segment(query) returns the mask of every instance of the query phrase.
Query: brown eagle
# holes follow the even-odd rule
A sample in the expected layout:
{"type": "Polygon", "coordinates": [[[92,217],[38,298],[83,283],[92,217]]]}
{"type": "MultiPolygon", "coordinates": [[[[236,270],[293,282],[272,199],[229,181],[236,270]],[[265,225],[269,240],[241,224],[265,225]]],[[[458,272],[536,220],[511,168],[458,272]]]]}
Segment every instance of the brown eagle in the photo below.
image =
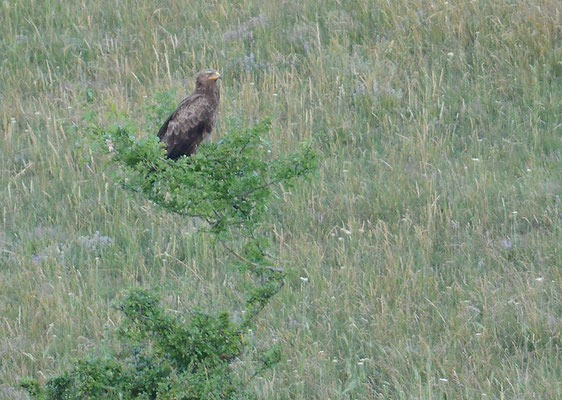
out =
{"type": "Polygon", "coordinates": [[[196,82],[195,91],[184,99],[175,110],[167,119],[159,130],[158,135],[159,139],[166,145],[167,151],[167,157],[175,160],[183,155],[190,155],[196,153],[198,146],[205,138],[209,136],[216,122],[220,96],[219,88],[217,81],[222,77],[215,69],[207,69],[198,73],[196,77],[196,82]]]}

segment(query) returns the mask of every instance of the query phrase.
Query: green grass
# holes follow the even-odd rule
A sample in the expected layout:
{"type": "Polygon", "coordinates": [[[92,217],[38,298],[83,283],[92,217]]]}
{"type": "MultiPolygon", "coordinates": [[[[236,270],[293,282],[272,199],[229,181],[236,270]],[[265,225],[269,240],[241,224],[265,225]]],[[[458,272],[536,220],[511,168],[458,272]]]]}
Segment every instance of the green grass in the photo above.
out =
{"type": "Polygon", "coordinates": [[[211,66],[223,72],[220,124],[212,137],[217,140],[233,120],[248,124],[267,115],[273,116],[271,141],[276,152],[292,150],[300,140],[313,138],[321,157],[319,174],[309,183],[281,193],[271,212],[278,251],[289,273],[285,287],[264,312],[260,324],[246,339],[260,343],[280,342],[286,358],[272,372],[254,382],[259,399],[556,399],[562,397],[562,267],[561,246],[562,8],[556,0],[390,1],[268,1],[159,2],[94,0],[87,2],[8,0],[0,4],[0,338],[0,397],[19,399],[24,395],[14,386],[21,376],[51,377],[104,341],[119,316],[110,303],[123,289],[140,285],[159,289],[175,309],[235,309],[240,303],[236,275],[224,262],[225,252],[194,232],[193,224],[169,215],[113,185],[106,160],[80,145],[82,119],[93,110],[107,120],[124,112],[142,120],[161,90],[176,90],[178,101],[192,89],[195,72],[211,66]],[[91,244],[105,235],[112,240],[91,244]]]}

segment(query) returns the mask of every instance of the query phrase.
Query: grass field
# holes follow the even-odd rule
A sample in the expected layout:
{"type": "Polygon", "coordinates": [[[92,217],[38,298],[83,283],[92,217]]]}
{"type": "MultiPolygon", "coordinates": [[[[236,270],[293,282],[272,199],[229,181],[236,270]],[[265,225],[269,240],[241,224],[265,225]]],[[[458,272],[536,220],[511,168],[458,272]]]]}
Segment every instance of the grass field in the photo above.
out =
{"type": "Polygon", "coordinates": [[[73,360],[100,346],[120,317],[110,304],[123,289],[140,285],[158,289],[173,309],[232,309],[240,303],[236,275],[223,261],[225,252],[192,232],[192,225],[124,192],[108,176],[109,161],[83,148],[80,138],[84,115],[97,111],[102,122],[124,112],[144,122],[147,107],[158,103],[158,91],[174,90],[177,101],[192,90],[194,73],[209,66],[223,73],[220,123],[212,137],[221,137],[234,119],[247,124],[266,116],[274,117],[270,139],[276,152],[292,150],[300,140],[312,138],[320,155],[319,174],[290,192],[283,189],[271,210],[277,251],[289,272],[285,287],[269,305],[248,341],[281,343],[285,359],[270,372],[254,381],[259,399],[557,399],[562,397],[562,258],[561,254],[562,6],[555,0],[392,1],[388,0],[212,1],[207,2],[4,0],[0,8],[0,398],[26,398],[15,385],[22,376],[50,377],[68,367],[73,360]]]}

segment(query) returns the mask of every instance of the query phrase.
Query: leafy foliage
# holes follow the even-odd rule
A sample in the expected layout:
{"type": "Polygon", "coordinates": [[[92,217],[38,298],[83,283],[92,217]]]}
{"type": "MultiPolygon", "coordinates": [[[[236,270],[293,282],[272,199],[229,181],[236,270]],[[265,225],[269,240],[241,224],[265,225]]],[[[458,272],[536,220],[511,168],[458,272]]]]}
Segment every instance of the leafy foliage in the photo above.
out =
{"type": "Polygon", "coordinates": [[[22,384],[32,395],[40,399],[114,398],[119,399],[183,399],[232,398],[237,391],[237,385],[229,378],[229,362],[242,351],[242,339],[239,327],[230,322],[228,314],[224,313],[214,316],[194,313],[185,321],[166,312],[158,297],[144,289],[135,289],[128,292],[119,305],[124,317],[117,331],[123,347],[122,352],[103,358],[95,358],[76,361],[73,369],[51,380],[43,388],[33,379],[24,380],[22,384]]]}
{"type": "Polygon", "coordinates": [[[250,230],[262,221],[263,214],[267,209],[266,204],[272,194],[272,186],[281,182],[290,183],[293,178],[305,175],[315,169],[315,157],[309,144],[305,144],[301,152],[274,159],[269,156],[271,151],[261,135],[269,130],[270,124],[269,120],[265,120],[250,128],[231,131],[217,143],[212,143],[201,147],[198,153],[190,157],[183,157],[175,161],[164,158],[164,151],[157,137],[152,135],[140,139],[132,133],[130,128],[116,127],[108,133],[98,128],[96,134],[107,143],[112,143],[116,160],[131,172],[123,183],[129,189],[140,192],[156,203],[175,213],[191,217],[199,217],[208,222],[213,232],[218,233],[225,232],[228,227],[235,226],[250,230]]]}
{"type": "MultiPolygon", "coordinates": [[[[285,157],[273,158],[262,135],[268,131],[270,124],[267,120],[247,129],[234,129],[218,142],[202,146],[197,154],[174,161],[167,159],[162,145],[154,135],[141,138],[136,137],[137,127],[130,122],[108,129],[93,125],[89,133],[97,149],[113,154],[113,161],[120,166],[117,178],[125,188],[140,193],[172,213],[186,217],[198,217],[205,221],[209,230],[235,257],[233,264],[243,270],[253,271],[257,284],[247,289],[244,318],[238,323],[232,323],[226,311],[211,315],[194,312],[184,319],[166,312],[156,295],[145,289],[129,290],[118,307],[124,316],[117,331],[121,351],[101,357],[78,360],[72,369],[50,380],[42,387],[35,379],[25,379],[20,384],[38,399],[79,399],[86,398],[133,399],[228,399],[243,396],[248,382],[239,382],[232,378],[230,363],[244,351],[243,332],[255,322],[256,317],[283,285],[283,270],[267,252],[269,241],[265,233],[267,205],[273,194],[273,187],[279,183],[290,185],[294,179],[312,172],[315,167],[315,156],[310,145],[304,145],[302,151],[285,157]]],[[[280,349],[272,348],[264,352],[252,377],[273,366],[280,358],[280,349]]]]}

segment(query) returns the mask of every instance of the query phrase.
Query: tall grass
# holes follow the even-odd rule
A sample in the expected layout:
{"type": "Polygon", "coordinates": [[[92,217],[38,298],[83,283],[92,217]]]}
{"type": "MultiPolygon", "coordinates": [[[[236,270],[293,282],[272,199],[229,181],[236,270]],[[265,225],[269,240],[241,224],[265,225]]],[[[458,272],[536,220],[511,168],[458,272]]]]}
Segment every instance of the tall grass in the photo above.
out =
{"type": "MultiPolygon", "coordinates": [[[[195,71],[211,66],[223,72],[221,116],[214,140],[234,121],[246,123],[270,114],[275,120],[271,143],[280,153],[311,137],[322,155],[321,168],[312,184],[284,193],[271,211],[279,254],[290,271],[287,285],[266,311],[260,328],[248,334],[248,340],[281,342],[286,359],[271,374],[255,383],[259,399],[561,398],[562,262],[560,253],[562,98],[562,8],[555,0],[393,1],[252,1],[175,2],[94,0],[87,2],[10,0],[0,3],[0,211],[0,398],[23,398],[14,385],[24,375],[51,376],[102,342],[118,317],[109,304],[122,289],[139,285],[159,288],[176,309],[237,307],[235,273],[223,265],[224,252],[197,234],[187,221],[174,219],[147,202],[126,194],[108,178],[107,162],[82,146],[80,122],[94,111],[107,120],[126,112],[144,121],[146,108],[158,103],[157,91],[176,89],[177,100],[192,90],[195,71]]],[[[147,133],[157,130],[146,121],[147,133]]]]}

